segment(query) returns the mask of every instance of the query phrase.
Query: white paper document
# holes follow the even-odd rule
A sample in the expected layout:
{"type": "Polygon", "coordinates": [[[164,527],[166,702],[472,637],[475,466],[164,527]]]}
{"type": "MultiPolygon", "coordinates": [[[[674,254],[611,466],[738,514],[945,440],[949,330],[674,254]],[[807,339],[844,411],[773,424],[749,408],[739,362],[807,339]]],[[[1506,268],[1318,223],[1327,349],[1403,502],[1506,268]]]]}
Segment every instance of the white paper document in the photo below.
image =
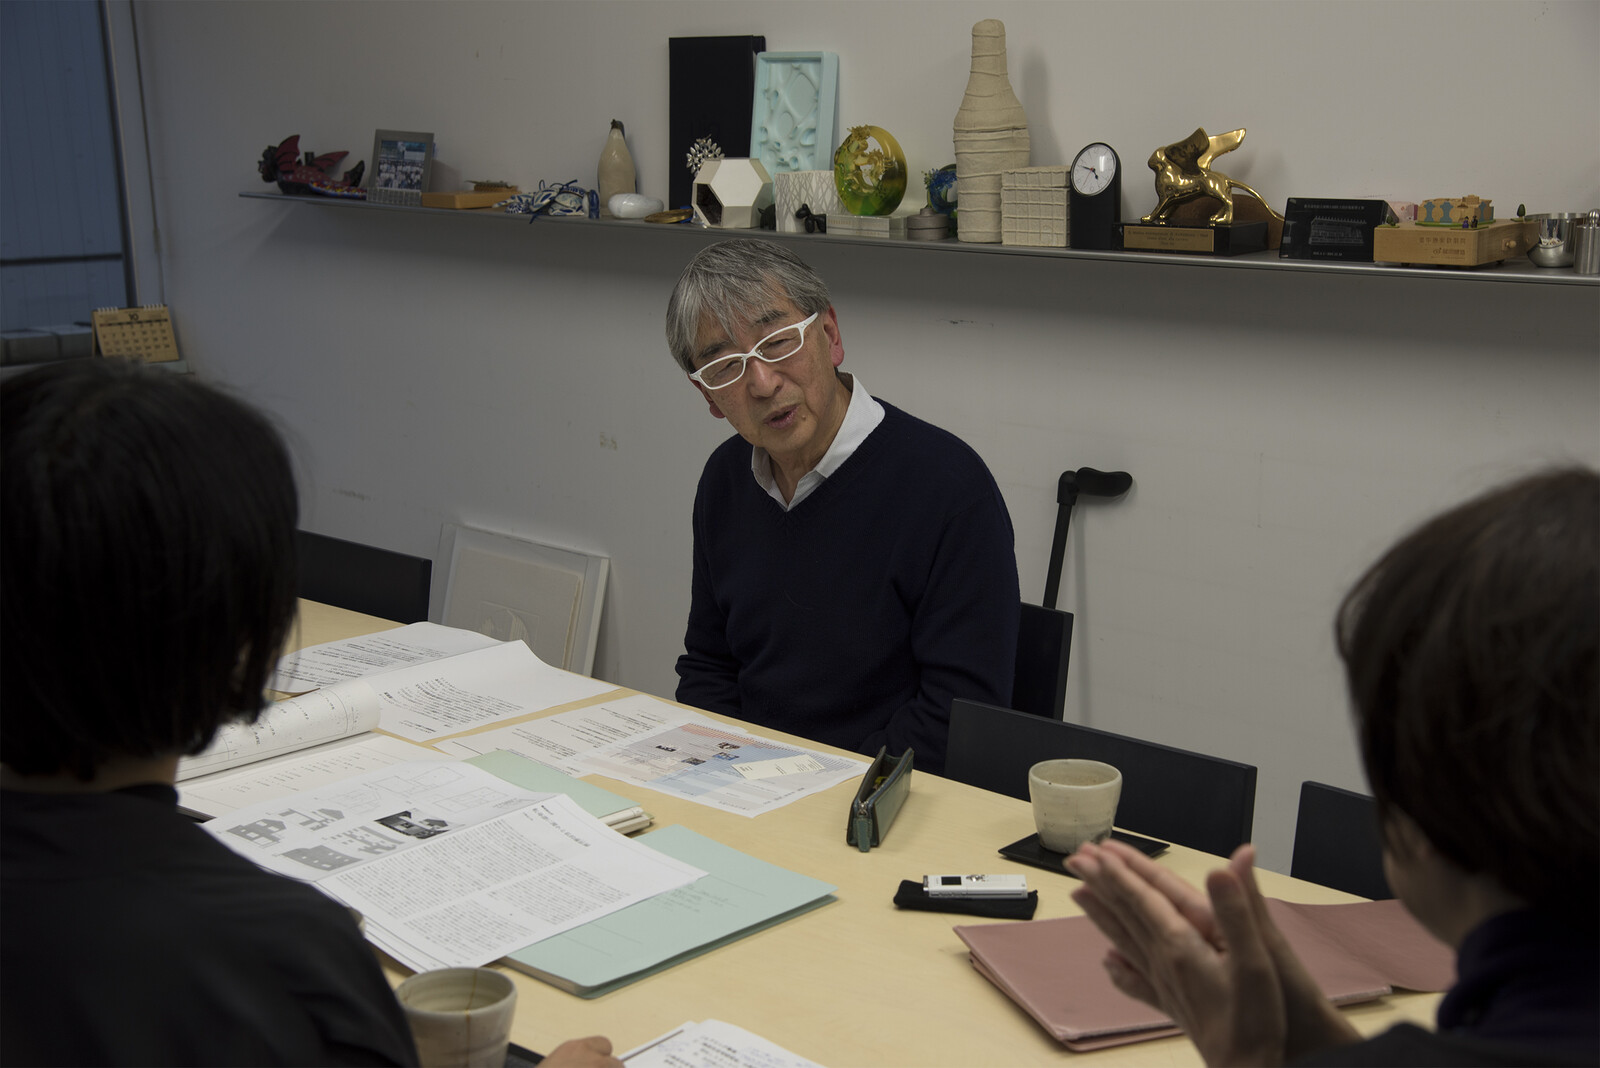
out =
{"type": "Polygon", "coordinates": [[[541,795],[520,789],[479,768],[459,762],[421,761],[397,765],[235,811],[204,826],[222,842],[265,868],[309,882],[365,916],[367,938],[410,969],[484,965],[518,949],[700,878],[705,872],[619,835],[562,795],[541,795]]]}
{"type": "Polygon", "coordinates": [[[584,707],[504,729],[441,742],[441,751],[470,754],[500,747],[574,775],[599,774],[746,816],[756,816],[863,774],[866,762],[763,738],[643,694],[584,707]],[[739,765],[759,763],[764,774],[749,779],[737,770],[739,765]]]}
{"type": "Polygon", "coordinates": [[[546,665],[521,641],[510,641],[429,663],[388,671],[365,680],[377,691],[381,709],[379,727],[406,739],[424,742],[616,690],[613,684],[546,665]]]}
{"type": "Polygon", "coordinates": [[[419,759],[454,759],[403,740],[368,732],[183,781],[179,785],[179,806],[205,817],[216,817],[248,805],[325,785],[369,771],[419,759]]]}
{"type": "Polygon", "coordinates": [[[574,776],[583,776],[595,770],[591,760],[596,753],[657,732],[666,727],[692,722],[721,725],[710,717],[653,698],[629,699],[576,708],[559,714],[439,743],[439,750],[463,756],[477,755],[501,748],[574,776]]]}
{"type": "Polygon", "coordinates": [[[308,647],[282,657],[269,685],[271,689],[286,693],[297,693],[402,667],[424,663],[498,644],[496,639],[478,632],[426,622],[418,622],[396,629],[308,647]]]}
{"type": "Polygon", "coordinates": [[[718,1020],[707,1020],[699,1023],[689,1022],[661,1037],[625,1053],[620,1058],[632,1068],[822,1068],[817,1064],[744,1029],[718,1020]]]}
{"type": "Polygon", "coordinates": [[[268,705],[253,724],[231,723],[223,726],[210,746],[200,754],[180,759],[176,779],[180,781],[314,746],[333,740],[369,731],[380,724],[380,706],[376,692],[364,682],[353,681],[335,688],[319,690],[268,705]]]}

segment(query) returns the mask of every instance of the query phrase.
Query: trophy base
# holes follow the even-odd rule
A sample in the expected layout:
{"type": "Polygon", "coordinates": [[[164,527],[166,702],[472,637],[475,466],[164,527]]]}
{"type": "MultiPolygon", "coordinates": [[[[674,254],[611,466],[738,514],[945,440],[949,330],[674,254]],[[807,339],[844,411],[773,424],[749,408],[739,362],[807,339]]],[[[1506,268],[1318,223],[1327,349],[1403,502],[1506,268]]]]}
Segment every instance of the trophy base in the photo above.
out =
{"type": "Polygon", "coordinates": [[[1126,251],[1166,252],[1222,256],[1231,256],[1266,250],[1269,229],[1265,220],[1197,227],[1163,225],[1128,222],[1120,225],[1120,248],[1126,251]]]}

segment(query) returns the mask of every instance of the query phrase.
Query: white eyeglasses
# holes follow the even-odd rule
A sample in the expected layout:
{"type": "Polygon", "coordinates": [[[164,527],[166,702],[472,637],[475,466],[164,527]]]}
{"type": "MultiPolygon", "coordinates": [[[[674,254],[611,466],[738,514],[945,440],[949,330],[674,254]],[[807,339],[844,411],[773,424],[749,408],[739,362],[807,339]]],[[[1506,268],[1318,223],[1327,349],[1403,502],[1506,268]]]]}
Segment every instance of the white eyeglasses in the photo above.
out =
{"type": "Polygon", "coordinates": [[[799,351],[803,345],[806,328],[814,322],[820,313],[813,313],[805,319],[771,333],[756,344],[750,352],[723,356],[709,362],[697,371],[688,374],[690,379],[710,389],[719,389],[732,385],[743,376],[748,360],[753,357],[770,364],[781,361],[799,351]]]}

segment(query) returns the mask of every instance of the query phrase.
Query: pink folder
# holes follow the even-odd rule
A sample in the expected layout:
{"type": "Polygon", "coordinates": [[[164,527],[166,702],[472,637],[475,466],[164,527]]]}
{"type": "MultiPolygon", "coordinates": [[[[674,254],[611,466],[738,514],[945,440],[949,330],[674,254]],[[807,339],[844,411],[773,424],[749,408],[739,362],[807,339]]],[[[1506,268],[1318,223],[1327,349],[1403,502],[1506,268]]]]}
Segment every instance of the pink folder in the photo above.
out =
{"type": "MultiPolygon", "coordinates": [[[[1050,1033],[1071,1050],[1084,1051],[1172,1035],[1180,1032],[1161,1012],[1116,990],[1101,964],[1111,942],[1084,916],[1024,922],[955,926],[954,931],[968,946],[974,967],[1033,1016],[1050,1033]]],[[[1434,938],[1395,900],[1329,905],[1307,905],[1267,899],[1268,911],[1325,993],[1337,1004],[1377,999],[1397,987],[1420,991],[1440,991],[1454,982],[1454,952],[1434,938]]]]}

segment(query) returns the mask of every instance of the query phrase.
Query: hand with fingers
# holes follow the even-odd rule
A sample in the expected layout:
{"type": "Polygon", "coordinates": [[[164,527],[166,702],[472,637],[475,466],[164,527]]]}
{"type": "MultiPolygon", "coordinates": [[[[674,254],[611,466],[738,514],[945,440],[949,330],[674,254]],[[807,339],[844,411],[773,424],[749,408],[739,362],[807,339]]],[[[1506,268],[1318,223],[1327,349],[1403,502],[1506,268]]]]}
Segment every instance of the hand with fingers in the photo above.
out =
{"type": "Polygon", "coordinates": [[[1083,847],[1065,863],[1085,883],[1073,897],[1113,944],[1104,965],[1117,988],[1166,1012],[1187,1033],[1209,1065],[1278,1065],[1304,1052],[1353,1041],[1360,1037],[1321,993],[1270,918],[1253,876],[1254,847],[1241,845],[1225,867],[1208,875],[1205,895],[1137,851],[1115,842],[1083,847]]]}
{"type": "Polygon", "coordinates": [[[605,1036],[590,1036],[564,1042],[543,1058],[541,1064],[550,1068],[620,1068],[622,1062],[612,1055],[612,1044],[605,1036]]]}

